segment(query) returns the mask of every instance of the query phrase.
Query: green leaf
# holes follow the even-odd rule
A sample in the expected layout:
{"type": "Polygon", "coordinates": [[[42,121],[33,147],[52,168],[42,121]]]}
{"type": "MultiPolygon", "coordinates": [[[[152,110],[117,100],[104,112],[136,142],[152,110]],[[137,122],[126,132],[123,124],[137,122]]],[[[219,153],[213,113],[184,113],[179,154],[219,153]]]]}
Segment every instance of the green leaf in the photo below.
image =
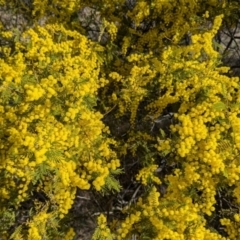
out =
{"type": "Polygon", "coordinates": [[[20,38],[20,34],[18,32],[14,38],[14,42],[19,42],[20,38]]]}
{"type": "Polygon", "coordinates": [[[168,155],[171,151],[172,150],[165,150],[161,151],[160,155],[161,153],[161,157],[162,155],[164,157],[168,155]]]}
{"type": "Polygon", "coordinates": [[[222,92],[224,97],[227,98],[227,89],[225,84],[223,83],[221,83],[222,87],[222,92]]]}
{"type": "Polygon", "coordinates": [[[105,182],[105,188],[108,190],[112,190],[118,192],[121,190],[121,187],[118,181],[111,175],[110,175],[106,177],[105,182]]]}
{"type": "Polygon", "coordinates": [[[161,129],[159,129],[161,137],[164,139],[165,139],[166,135],[163,129],[159,128],[161,129]]]}
{"type": "Polygon", "coordinates": [[[96,240],[101,238],[101,232],[100,228],[96,228],[92,237],[92,240],[96,240]]]}
{"type": "Polygon", "coordinates": [[[10,239],[16,239],[16,237],[21,237],[19,236],[22,230],[22,225],[21,225],[17,227],[14,232],[10,237],[10,239]]]}
{"type": "Polygon", "coordinates": [[[233,108],[240,108],[240,102],[237,102],[233,104],[230,106],[233,108]]]}
{"type": "Polygon", "coordinates": [[[98,60],[100,64],[104,63],[105,60],[104,59],[103,54],[97,53],[96,54],[97,60],[98,60]]]}
{"type": "Polygon", "coordinates": [[[111,174],[116,175],[124,173],[123,169],[118,168],[114,170],[111,170],[111,174]]]}
{"type": "Polygon", "coordinates": [[[30,39],[27,44],[27,50],[30,50],[32,47],[32,43],[31,39],[30,39]]]}
{"type": "Polygon", "coordinates": [[[226,104],[222,102],[219,102],[215,104],[214,103],[213,108],[214,110],[219,111],[225,110],[227,108],[226,104]]]}
{"type": "Polygon", "coordinates": [[[96,106],[96,98],[89,95],[86,95],[84,98],[84,102],[87,106],[87,107],[91,109],[92,108],[96,106]]]}
{"type": "Polygon", "coordinates": [[[62,33],[60,33],[57,39],[57,42],[60,43],[62,38],[62,33]]]}
{"type": "Polygon", "coordinates": [[[228,178],[228,171],[227,173],[226,169],[224,169],[223,172],[224,177],[228,178]]]}
{"type": "Polygon", "coordinates": [[[95,50],[93,51],[100,52],[104,52],[105,50],[105,48],[99,44],[94,44],[93,49],[95,50]]]}

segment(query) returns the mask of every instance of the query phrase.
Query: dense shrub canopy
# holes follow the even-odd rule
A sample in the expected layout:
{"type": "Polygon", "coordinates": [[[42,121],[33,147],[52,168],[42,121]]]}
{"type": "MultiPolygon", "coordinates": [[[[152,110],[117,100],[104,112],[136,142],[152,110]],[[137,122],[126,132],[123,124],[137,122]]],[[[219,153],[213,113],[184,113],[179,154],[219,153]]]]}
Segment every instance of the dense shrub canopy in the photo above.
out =
{"type": "MultiPolygon", "coordinates": [[[[239,1],[198,0],[106,1],[62,0],[2,1],[0,9],[1,30],[0,35],[0,150],[1,154],[0,169],[0,236],[4,239],[78,239],[82,228],[81,222],[90,216],[81,214],[87,209],[96,223],[92,232],[92,239],[142,239],[177,240],[240,239],[240,217],[240,107],[239,79],[229,67],[224,65],[229,59],[234,40],[237,48],[237,32],[239,21],[239,1]],[[86,199],[89,203],[81,203],[83,209],[78,210],[79,198],[86,199]],[[222,41],[221,34],[227,30],[230,35],[222,41]],[[92,198],[80,197],[79,193],[92,198]]],[[[239,60],[235,57],[236,64],[229,64],[235,69],[239,60]]]]}

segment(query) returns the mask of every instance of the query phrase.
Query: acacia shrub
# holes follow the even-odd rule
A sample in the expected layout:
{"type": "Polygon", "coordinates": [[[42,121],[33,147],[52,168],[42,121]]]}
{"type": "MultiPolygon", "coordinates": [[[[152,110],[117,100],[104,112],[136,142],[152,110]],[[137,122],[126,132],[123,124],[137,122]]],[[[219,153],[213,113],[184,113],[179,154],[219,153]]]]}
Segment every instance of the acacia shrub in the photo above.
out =
{"type": "MultiPolygon", "coordinates": [[[[43,237],[54,238],[63,232],[54,229],[58,221],[66,216],[74,201],[77,188],[86,190],[92,188],[99,191],[105,188],[119,190],[119,183],[112,176],[118,172],[119,162],[116,155],[111,149],[110,145],[114,145],[115,141],[108,137],[108,128],[101,122],[102,114],[94,109],[97,99],[97,90],[106,84],[106,79],[98,78],[99,70],[99,63],[94,51],[95,43],[90,42],[87,38],[76,32],[70,31],[59,25],[49,25],[43,27],[37,26],[20,34],[18,40],[14,39],[14,53],[9,45],[1,49],[5,56],[1,60],[1,148],[1,216],[5,219],[9,214],[12,218],[10,223],[2,227],[1,235],[9,236],[8,226],[15,222],[14,210],[17,214],[21,204],[27,200],[31,201],[31,211],[27,212],[27,221],[20,224],[23,232],[18,231],[13,234],[14,238],[42,239],[43,237]],[[43,203],[39,200],[38,195],[44,195],[43,203]]],[[[11,41],[15,36],[10,31],[2,32],[1,36],[11,41]]]]}
{"type": "MultiPolygon", "coordinates": [[[[239,79],[227,76],[227,68],[221,66],[220,55],[214,50],[212,40],[220,27],[222,19],[234,5],[225,1],[168,1],[138,1],[129,7],[129,2],[109,1],[100,4],[95,1],[72,1],[69,9],[66,1],[55,1],[52,6],[46,1],[35,1],[29,6],[25,2],[20,10],[32,17],[34,25],[24,32],[2,31],[1,37],[13,45],[2,47],[1,72],[1,122],[2,126],[1,145],[2,154],[1,169],[2,218],[7,219],[1,231],[5,238],[23,239],[74,239],[75,231],[67,225],[68,213],[73,205],[77,188],[110,194],[108,190],[121,190],[113,175],[120,173],[119,166],[128,166],[127,161],[137,161],[137,167],[126,181],[138,183],[138,187],[133,193],[127,206],[121,210],[122,215],[113,215],[112,222],[102,212],[97,219],[98,226],[92,239],[129,239],[133,237],[141,239],[238,239],[239,219],[239,152],[239,79]],[[102,21],[98,41],[104,33],[109,39],[103,46],[86,38],[85,28],[76,22],[78,7],[95,7],[101,14],[102,21]],[[175,119],[166,133],[161,129],[153,133],[151,124],[159,123],[170,109],[175,119]],[[128,127],[123,134],[116,135],[118,125],[111,122],[110,131],[104,124],[112,121],[121,122],[123,118],[128,127]],[[229,190],[228,202],[234,209],[224,206],[218,196],[229,190]],[[20,221],[16,215],[22,212],[22,204],[31,201],[25,213],[25,220],[20,221]],[[187,35],[191,39],[187,46],[183,46],[181,40],[187,35]],[[46,25],[40,27],[37,21],[46,16],[46,25]],[[226,226],[222,232],[220,226],[226,226]],[[229,214],[223,214],[227,209],[229,214]]],[[[9,1],[13,8],[16,1],[9,1]]]]}

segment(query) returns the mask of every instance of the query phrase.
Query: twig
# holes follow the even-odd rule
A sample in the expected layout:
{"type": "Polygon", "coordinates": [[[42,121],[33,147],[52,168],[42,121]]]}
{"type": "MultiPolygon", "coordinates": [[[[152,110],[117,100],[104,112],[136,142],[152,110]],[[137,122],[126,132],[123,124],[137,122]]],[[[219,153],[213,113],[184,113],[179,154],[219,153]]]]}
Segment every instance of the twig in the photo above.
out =
{"type": "Polygon", "coordinates": [[[135,198],[138,192],[141,187],[141,185],[139,185],[132,196],[129,202],[129,205],[131,205],[131,204],[135,198]]]}
{"type": "Polygon", "coordinates": [[[77,198],[89,201],[90,200],[92,200],[90,198],[79,196],[77,196],[77,198]]]}
{"type": "Polygon", "coordinates": [[[111,112],[113,109],[114,111],[114,109],[117,105],[116,103],[111,109],[104,114],[104,116],[105,116],[111,112]]]}

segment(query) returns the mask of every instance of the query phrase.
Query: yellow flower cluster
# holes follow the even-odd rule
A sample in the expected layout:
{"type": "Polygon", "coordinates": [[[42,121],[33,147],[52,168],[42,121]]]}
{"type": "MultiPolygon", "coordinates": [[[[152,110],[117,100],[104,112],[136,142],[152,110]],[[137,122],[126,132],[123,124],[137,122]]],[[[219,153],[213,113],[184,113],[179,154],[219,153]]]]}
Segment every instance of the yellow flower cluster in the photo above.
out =
{"type": "Polygon", "coordinates": [[[104,26],[107,30],[111,37],[111,41],[114,41],[116,38],[118,29],[116,25],[112,22],[111,23],[107,21],[104,19],[103,24],[104,26]]]}
{"type": "Polygon", "coordinates": [[[121,97],[119,100],[118,104],[120,111],[119,115],[123,115],[127,111],[129,111],[131,115],[130,118],[130,123],[134,124],[136,117],[137,111],[139,104],[144,98],[147,94],[146,88],[149,83],[156,73],[147,63],[149,58],[151,57],[151,54],[147,55],[139,54],[131,54],[127,59],[129,63],[134,63],[130,70],[129,75],[125,77],[121,75],[121,81],[124,86],[120,93],[121,97]]]}
{"type": "Polygon", "coordinates": [[[106,217],[102,214],[100,214],[97,219],[98,229],[98,231],[96,235],[92,238],[93,240],[102,239],[112,239],[111,231],[110,230],[108,226],[107,227],[107,222],[106,217]]]}
{"type": "Polygon", "coordinates": [[[223,15],[218,15],[220,16],[216,16],[216,17],[214,20],[213,25],[211,31],[206,32],[202,34],[197,34],[192,36],[192,40],[193,44],[192,48],[194,49],[197,44],[198,43],[202,44],[202,46],[207,55],[214,57],[217,57],[218,53],[217,52],[213,50],[212,43],[212,39],[217,32],[220,26],[221,26],[223,15]]]}
{"type": "Polygon", "coordinates": [[[136,223],[140,220],[141,216],[141,212],[137,211],[138,212],[132,213],[122,222],[120,227],[118,228],[117,233],[117,240],[119,240],[126,239],[126,238],[133,228],[135,223],[136,223]]]}
{"type": "Polygon", "coordinates": [[[145,198],[139,198],[136,205],[136,206],[128,208],[130,216],[123,220],[118,229],[118,233],[120,233],[119,239],[127,239],[133,227],[138,232],[142,232],[146,226],[151,225],[151,238],[160,240],[169,239],[177,240],[178,239],[203,239],[201,240],[207,239],[226,240],[226,238],[220,236],[219,234],[212,232],[205,228],[206,223],[203,217],[198,214],[199,209],[197,205],[192,203],[191,197],[185,197],[181,198],[179,194],[177,198],[168,193],[159,200],[160,195],[155,187],[153,187],[145,198]]]}
{"type": "MultiPolygon", "coordinates": [[[[117,169],[120,165],[115,152],[109,146],[116,143],[107,137],[108,131],[102,121],[103,115],[93,109],[96,104],[97,99],[96,95],[99,88],[108,82],[104,79],[99,78],[99,63],[95,52],[90,51],[92,44],[88,39],[77,32],[68,30],[59,24],[52,24],[42,27],[38,26],[30,28],[23,33],[16,45],[15,53],[4,59],[1,59],[0,76],[3,81],[0,91],[2,98],[0,103],[2,134],[7,137],[0,139],[1,160],[0,171],[5,174],[4,185],[0,184],[0,192],[2,193],[1,206],[5,205],[9,201],[17,207],[32,194],[31,191],[44,192],[49,199],[50,203],[57,213],[58,218],[63,218],[69,211],[73,204],[77,187],[86,190],[92,186],[99,191],[104,187],[106,179],[112,171],[117,169]],[[35,189],[29,188],[34,185],[35,189]]],[[[42,233],[33,221],[29,227],[28,239],[41,239],[42,233]]],[[[49,226],[45,226],[44,233],[49,226]]],[[[41,218],[37,214],[35,218],[41,218]]]]}
{"type": "Polygon", "coordinates": [[[240,149],[240,132],[239,128],[240,124],[240,120],[238,116],[237,117],[238,111],[234,112],[229,114],[229,119],[231,123],[233,130],[232,134],[231,134],[237,148],[240,149]]]}
{"type": "Polygon", "coordinates": [[[76,234],[73,228],[70,228],[64,237],[64,240],[67,240],[74,239],[74,238],[76,234]]]}
{"type": "Polygon", "coordinates": [[[31,13],[34,17],[36,21],[44,17],[49,16],[52,20],[63,21],[63,20],[67,21],[67,20],[71,14],[75,11],[80,4],[81,0],[74,0],[68,1],[64,0],[62,1],[56,0],[50,4],[49,4],[48,0],[44,0],[42,1],[38,0],[34,0],[32,4],[33,5],[31,13]]]}
{"type": "Polygon", "coordinates": [[[163,155],[167,155],[164,153],[168,153],[172,150],[171,149],[170,141],[171,143],[170,139],[163,140],[159,140],[158,138],[158,144],[154,147],[156,147],[158,151],[163,153],[163,155]]]}
{"type": "Polygon", "coordinates": [[[151,182],[155,182],[153,183],[159,184],[161,183],[160,179],[156,176],[155,177],[154,173],[157,169],[158,167],[158,165],[151,165],[147,167],[142,168],[137,175],[136,178],[137,181],[141,181],[142,184],[145,185],[149,184],[151,182]]]}
{"type": "Polygon", "coordinates": [[[224,226],[225,226],[226,232],[228,233],[229,239],[238,239],[240,237],[239,228],[240,227],[239,220],[239,214],[235,214],[234,216],[234,220],[236,221],[231,221],[231,220],[226,218],[220,219],[221,224],[224,226]]]}
{"type": "Polygon", "coordinates": [[[147,2],[143,1],[139,1],[141,2],[138,2],[132,12],[128,12],[128,16],[132,18],[135,22],[136,27],[137,26],[140,25],[140,24],[144,19],[145,18],[149,16],[150,12],[149,6],[147,2]]]}
{"type": "MultiPolygon", "coordinates": [[[[47,236],[47,232],[45,231],[46,227],[47,221],[52,218],[52,215],[45,212],[47,211],[45,209],[34,216],[33,218],[28,224],[29,229],[28,230],[28,238],[29,240],[34,239],[41,240],[41,239],[46,237],[47,236]]],[[[46,208],[46,207],[47,206],[43,207],[46,208]]]]}
{"type": "Polygon", "coordinates": [[[123,38],[123,42],[121,51],[125,56],[127,52],[127,51],[130,46],[130,42],[131,44],[130,39],[130,38],[126,36],[123,38]]]}
{"type": "MultiPolygon", "coordinates": [[[[120,165],[117,155],[111,148],[120,149],[122,155],[130,153],[143,167],[135,178],[145,186],[140,191],[146,191],[144,196],[126,209],[127,217],[118,221],[116,229],[108,228],[106,218],[101,214],[98,219],[98,236],[94,239],[130,239],[135,233],[150,239],[191,239],[239,239],[239,213],[235,214],[231,219],[221,219],[229,236],[225,238],[210,230],[205,215],[211,216],[216,210],[216,194],[219,188],[232,186],[235,200],[239,204],[239,177],[240,125],[239,118],[240,110],[236,106],[240,100],[239,79],[227,77],[227,68],[218,68],[219,56],[213,47],[213,38],[222,23],[223,15],[216,16],[227,3],[223,1],[214,0],[208,1],[142,0],[133,5],[123,0],[106,0],[100,3],[94,0],[55,0],[50,3],[46,0],[33,0],[30,8],[27,1],[22,1],[20,11],[24,11],[23,16],[30,16],[32,22],[24,33],[6,30],[1,24],[1,38],[13,46],[1,46],[0,73],[1,84],[0,89],[0,155],[1,195],[0,212],[6,211],[6,206],[15,206],[18,213],[21,202],[41,191],[47,196],[50,208],[39,211],[37,200],[33,202],[34,217],[30,217],[27,226],[22,232],[26,239],[48,239],[47,234],[54,218],[58,221],[67,215],[73,204],[77,188],[85,190],[92,188],[98,191],[104,190],[109,180],[120,165]],[[83,34],[85,30],[76,19],[81,9],[86,6],[94,7],[100,11],[103,26],[100,30],[100,36],[106,30],[111,37],[106,48],[92,42],[83,34]],[[130,118],[130,131],[125,134],[123,143],[108,138],[109,131],[103,123],[103,116],[99,111],[99,102],[114,107],[113,115],[117,118],[121,116],[130,118]],[[167,137],[160,140],[145,125],[145,115],[151,116],[155,119],[171,108],[174,113],[173,124],[167,137]],[[160,169],[161,180],[155,175],[163,155],[166,159],[166,169],[160,169]],[[182,40],[186,37],[188,41],[182,46],[182,40]],[[214,19],[211,26],[209,16],[214,19]],[[41,27],[38,21],[45,22],[41,27]]],[[[64,239],[74,238],[74,232],[70,228],[64,239]]],[[[15,1],[9,0],[10,6],[19,9],[15,1]]],[[[3,238],[10,239],[9,234],[5,232],[3,238]]]]}

